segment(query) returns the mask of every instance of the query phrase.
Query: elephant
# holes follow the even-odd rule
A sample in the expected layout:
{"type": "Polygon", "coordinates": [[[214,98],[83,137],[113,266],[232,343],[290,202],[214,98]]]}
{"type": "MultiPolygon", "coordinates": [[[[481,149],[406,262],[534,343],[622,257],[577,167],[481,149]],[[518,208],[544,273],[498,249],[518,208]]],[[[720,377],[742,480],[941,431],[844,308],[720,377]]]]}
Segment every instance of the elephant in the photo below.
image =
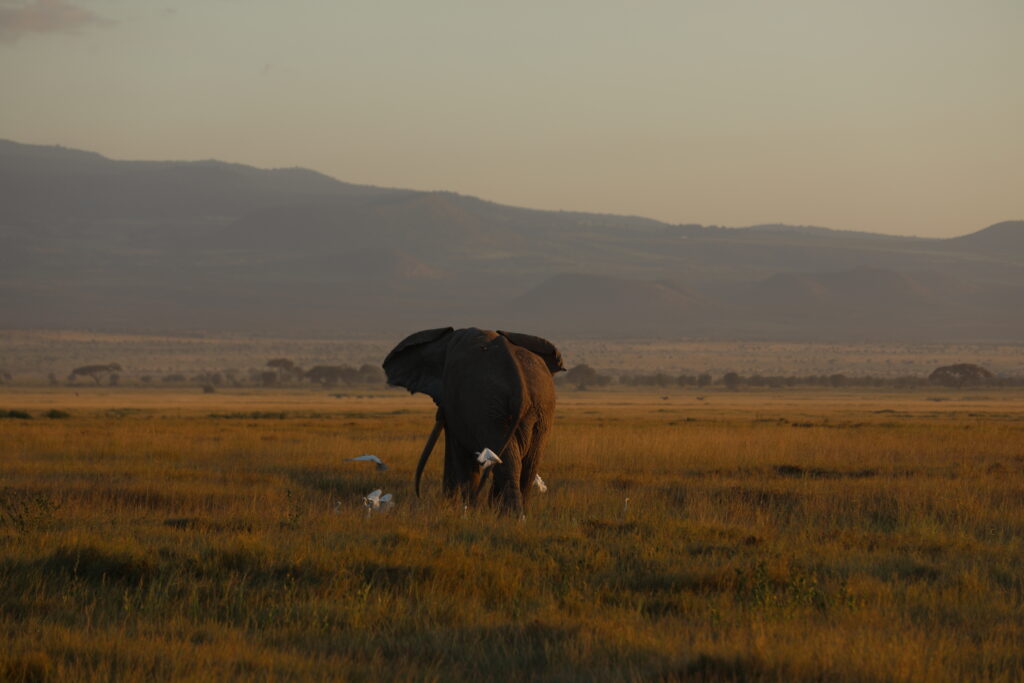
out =
{"type": "Polygon", "coordinates": [[[502,462],[493,466],[490,500],[504,512],[523,515],[542,452],[552,424],[555,406],[554,373],[565,370],[559,350],[550,342],[537,336],[510,332],[446,327],[416,332],[400,342],[382,362],[388,384],[431,396],[437,408],[435,422],[417,464],[414,486],[419,497],[421,476],[441,430],[445,431],[443,490],[447,497],[461,499],[466,503],[476,503],[485,483],[482,468],[475,455],[486,447],[497,453],[502,462]]]}

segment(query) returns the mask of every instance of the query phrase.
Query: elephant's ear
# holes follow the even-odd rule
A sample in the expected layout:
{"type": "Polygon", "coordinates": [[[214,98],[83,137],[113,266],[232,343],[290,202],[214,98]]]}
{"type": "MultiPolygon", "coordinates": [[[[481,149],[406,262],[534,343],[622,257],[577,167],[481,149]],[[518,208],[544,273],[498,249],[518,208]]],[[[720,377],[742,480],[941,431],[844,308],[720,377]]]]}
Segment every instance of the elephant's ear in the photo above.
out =
{"type": "Polygon", "coordinates": [[[551,342],[541,337],[525,334],[498,330],[498,333],[508,339],[511,343],[524,348],[539,356],[544,360],[552,374],[565,370],[560,352],[551,342]]]}
{"type": "Polygon", "coordinates": [[[383,368],[389,385],[405,387],[411,393],[424,393],[432,397],[436,403],[440,404],[442,389],[442,377],[448,336],[454,332],[453,327],[446,327],[421,331],[408,336],[391,351],[383,362],[383,368]]]}

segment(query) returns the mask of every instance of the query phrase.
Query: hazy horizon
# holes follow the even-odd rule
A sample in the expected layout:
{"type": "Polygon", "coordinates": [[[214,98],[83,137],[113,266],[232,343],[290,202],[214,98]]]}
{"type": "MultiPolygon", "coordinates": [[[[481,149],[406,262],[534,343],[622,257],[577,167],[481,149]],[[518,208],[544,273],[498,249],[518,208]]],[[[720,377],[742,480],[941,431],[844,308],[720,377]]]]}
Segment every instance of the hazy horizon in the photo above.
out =
{"type": "Polygon", "coordinates": [[[768,6],[749,1],[642,4],[582,3],[488,7],[449,1],[427,6],[308,2],[300,11],[279,3],[219,1],[188,7],[119,0],[0,0],[0,83],[8,96],[0,113],[0,138],[91,150],[116,159],[217,159],[263,167],[305,167],[351,183],[425,190],[447,190],[514,206],[643,216],[668,222],[738,226],[777,223],[928,237],[952,237],[1024,215],[1019,188],[1023,186],[1024,48],[1016,37],[1024,23],[1024,7],[1008,1],[836,5],[792,0],[768,6]]]}

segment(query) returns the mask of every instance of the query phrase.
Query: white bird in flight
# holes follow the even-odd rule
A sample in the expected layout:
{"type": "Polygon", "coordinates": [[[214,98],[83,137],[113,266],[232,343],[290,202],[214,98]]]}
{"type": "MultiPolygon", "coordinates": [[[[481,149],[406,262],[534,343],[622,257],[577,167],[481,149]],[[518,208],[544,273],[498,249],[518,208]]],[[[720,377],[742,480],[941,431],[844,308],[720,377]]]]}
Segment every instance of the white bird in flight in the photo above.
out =
{"type": "Polygon", "coordinates": [[[540,493],[547,493],[548,487],[539,474],[537,474],[533,482],[534,486],[538,489],[540,493]]]}
{"type": "Polygon", "coordinates": [[[387,466],[378,456],[370,454],[365,454],[347,459],[350,461],[363,461],[375,463],[378,470],[388,470],[387,466]]]}
{"type": "Polygon", "coordinates": [[[482,451],[476,453],[478,463],[480,463],[484,471],[496,464],[502,463],[502,460],[490,449],[485,447],[482,451]]]}

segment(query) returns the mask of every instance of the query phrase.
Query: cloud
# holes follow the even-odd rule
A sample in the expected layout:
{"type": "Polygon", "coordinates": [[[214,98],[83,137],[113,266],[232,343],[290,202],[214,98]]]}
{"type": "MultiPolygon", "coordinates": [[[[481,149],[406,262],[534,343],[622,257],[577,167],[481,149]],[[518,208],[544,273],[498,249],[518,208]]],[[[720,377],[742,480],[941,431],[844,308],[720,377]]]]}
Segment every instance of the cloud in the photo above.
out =
{"type": "Polygon", "coordinates": [[[82,27],[108,25],[112,23],[94,12],[63,0],[0,0],[0,40],[12,41],[33,33],[72,32],[82,27]]]}

